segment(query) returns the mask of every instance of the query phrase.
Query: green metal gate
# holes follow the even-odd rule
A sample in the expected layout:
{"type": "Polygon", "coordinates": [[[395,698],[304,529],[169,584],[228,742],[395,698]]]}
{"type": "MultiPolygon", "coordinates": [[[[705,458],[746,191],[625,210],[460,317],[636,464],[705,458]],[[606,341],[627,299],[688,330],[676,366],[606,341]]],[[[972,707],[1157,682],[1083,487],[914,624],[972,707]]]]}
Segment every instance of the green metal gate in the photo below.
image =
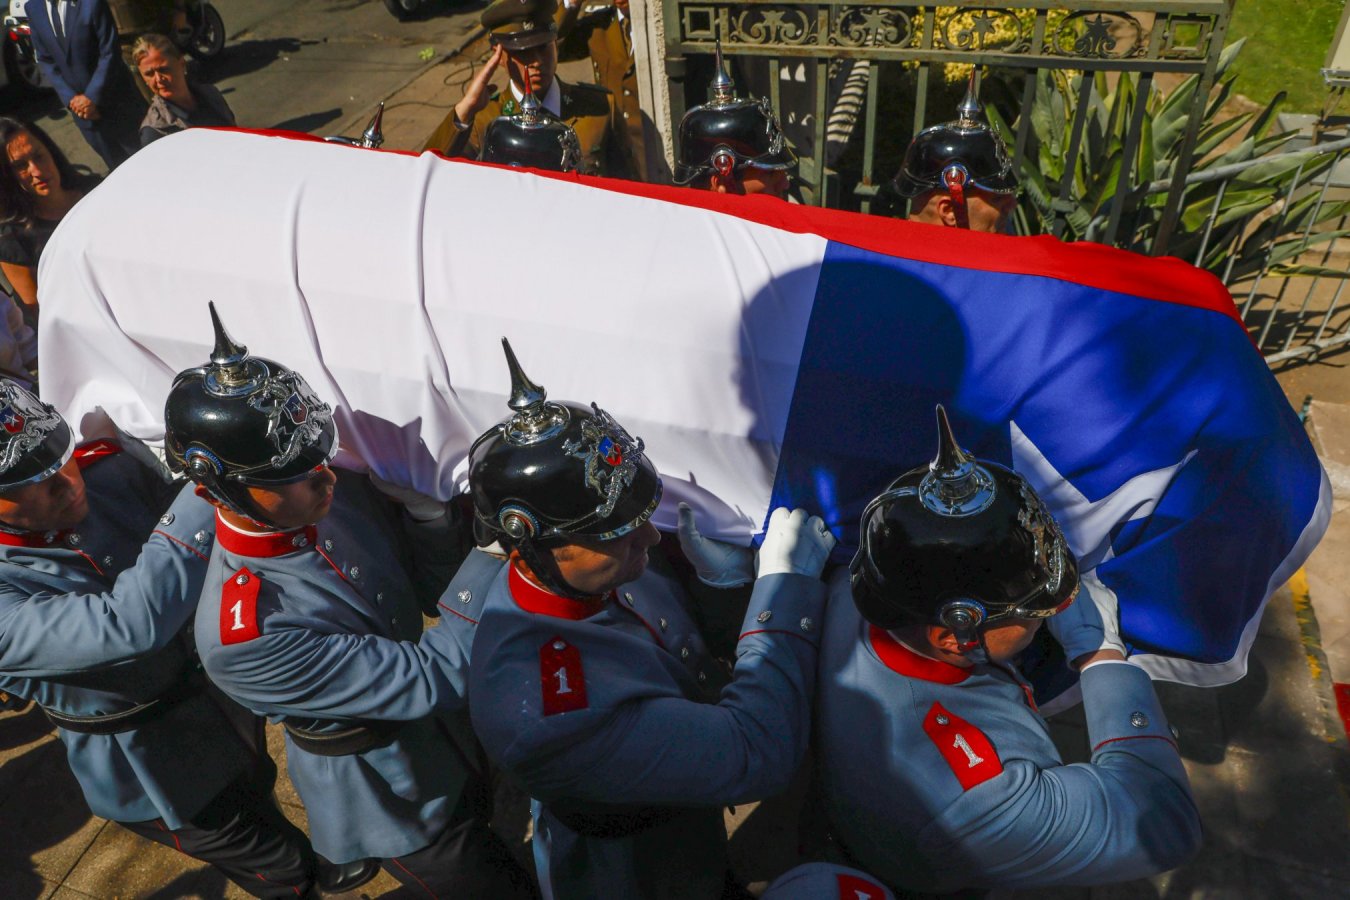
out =
{"type": "MultiPolygon", "coordinates": [[[[1050,68],[1083,73],[1110,72],[1137,80],[1136,93],[1145,97],[1159,74],[1200,75],[1180,157],[1182,169],[1173,173],[1161,221],[1149,251],[1165,253],[1176,226],[1190,161],[1231,14],[1228,0],[1186,0],[1182,2],[1046,2],[1042,0],[937,6],[892,2],[785,2],[781,0],[663,0],[666,71],[672,82],[670,126],[677,124],[687,106],[682,87],[693,57],[712,54],[719,34],[725,54],[746,64],[768,64],[771,103],[782,112],[778,73],[784,65],[814,69],[814,99],[805,116],[814,128],[811,154],[802,158],[801,177],[810,203],[845,206],[838,188],[839,173],[826,165],[826,131],[831,118],[861,110],[861,175],[851,187],[849,202],[867,210],[879,184],[894,172],[899,159],[877,159],[878,110],[881,104],[881,67],[899,64],[915,70],[913,112],[905,139],[926,126],[954,118],[953,109],[930,110],[928,102],[934,68],[953,62],[1033,72],[1050,68]],[[829,97],[831,79],[847,61],[856,61],[858,98],[829,97]]],[[[1062,213],[1071,208],[1073,162],[1082,149],[1092,78],[1079,78],[1079,92],[1056,203],[1062,213]]],[[[1144,103],[1134,105],[1119,183],[1130,184],[1129,163],[1144,136],[1144,103]]],[[[1119,190],[1113,200],[1107,227],[1096,239],[1114,243],[1131,191],[1119,190]]],[[[1030,116],[1021,116],[1014,140],[1014,164],[1020,167],[1031,128],[1030,116]]],[[[1021,90],[1020,109],[1031,109],[1039,79],[1027,77],[1021,90]]],[[[1054,232],[1063,231],[1063,217],[1059,213],[1054,232]]]]}

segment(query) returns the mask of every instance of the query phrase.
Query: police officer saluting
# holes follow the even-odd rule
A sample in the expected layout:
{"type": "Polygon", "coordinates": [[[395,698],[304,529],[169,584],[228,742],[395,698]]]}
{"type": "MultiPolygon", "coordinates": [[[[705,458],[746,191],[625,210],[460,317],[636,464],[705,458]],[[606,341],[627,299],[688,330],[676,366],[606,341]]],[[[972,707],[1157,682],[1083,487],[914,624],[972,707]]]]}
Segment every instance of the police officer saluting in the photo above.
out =
{"type": "Polygon", "coordinates": [[[1115,596],[1092,572],[1082,578],[1056,523],[1026,480],[1002,466],[973,458],[960,449],[939,406],[939,451],[932,464],[906,472],[865,508],[860,546],[850,568],[833,579],[819,675],[818,767],[832,832],[841,855],[899,891],[944,893],[962,890],[1100,884],[1144,877],[1182,864],[1200,847],[1200,821],[1172,734],[1146,672],[1128,663],[1118,628],[1115,596]],[[1093,754],[1089,764],[1063,765],[1013,660],[1044,622],[1078,671],[1093,754]]]}
{"type": "Polygon", "coordinates": [[[286,820],[269,798],[276,772],[245,721],[238,729],[207,689],[182,632],[195,611],[212,543],[212,509],[186,488],[180,491],[137,457],[151,459],[145,449],[103,439],[76,445],[70,428],[53,408],[10,380],[0,382],[0,690],[35,700],[58,728],[70,766],[92,811],[148,838],[210,863],[250,894],[261,897],[313,896],[314,856],[304,835],[286,820]]]}
{"type": "Polygon", "coordinates": [[[347,869],[347,890],[375,873],[375,860],[410,888],[443,896],[531,897],[530,880],[487,826],[489,791],[468,739],[438,714],[464,708],[466,665],[460,645],[443,625],[422,634],[421,616],[448,582],[450,532],[442,503],[388,486],[382,488],[406,503],[398,518],[365,477],[328,468],[338,444],[333,414],[299,374],[275,362],[250,355],[226,333],[212,309],[217,341],[209,365],[179,373],[166,404],[166,445],[172,464],[186,471],[217,509],[216,542],[195,625],[197,644],[211,680],[238,702],[285,725],[289,773],[308,811],[313,847],[347,869]]]}
{"type": "Polygon", "coordinates": [[[586,84],[568,84],[556,78],[557,59],[556,0],[496,0],[482,13],[481,22],[489,32],[494,52],[469,85],[463,98],[430,136],[424,148],[453,157],[477,158],[484,147],[488,126],[499,117],[517,115],[528,90],[536,95],[543,111],[573,129],[581,145],[580,172],[622,178],[630,176],[625,131],[614,129],[613,122],[619,118],[615,98],[604,88],[586,84]],[[497,67],[504,64],[509,72],[509,90],[490,98],[490,80],[497,67]]]}
{"type": "Polygon", "coordinates": [[[763,193],[787,200],[790,184],[790,173],[797,163],[797,157],[787,144],[777,118],[766,99],[735,97],[734,84],[724,67],[719,40],[716,50],[716,72],[711,89],[712,100],[687,111],[678,128],[678,158],[674,180],[676,184],[719,193],[742,194],[763,193]]]}
{"type": "MultiPolygon", "coordinates": [[[[534,798],[536,868],[553,900],[736,897],[727,868],[723,806],[770,796],[786,787],[805,750],[824,586],[817,579],[834,541],[818,518],[776,509],[766,535],[730,686],[720,693],[718,673],[688,611],[689,596],[674,578],[648,569],[648,551],[659,538],[649,519],[661,499],[662,483],[641,444],[603,409],[548,401],[543,389],[527,378],[507,346],[513,415],[478,438],[469,455],[469,481],[475,514],[500,534],[511,556],[489,589],[475,639],[470,696],[473,724],[490,756],[534,798]]],[[[706,582],[740,586],[754,579],[748,552],[701,538],[690,528],[685,550],[706,582]]]]}
{"type": "Polygon", "coordinates": [[[1007,231],[1016,206],[1018,185],[1012,162],[1001,138],[987,123],[979,98],[979,71],[975,68],[971,74],[968,91],[958,108],[958,120],[924,129],[910,142],[901,168],[892,181],[892,187],[911,202],[910,221],[993,233],[1007,231]]]}

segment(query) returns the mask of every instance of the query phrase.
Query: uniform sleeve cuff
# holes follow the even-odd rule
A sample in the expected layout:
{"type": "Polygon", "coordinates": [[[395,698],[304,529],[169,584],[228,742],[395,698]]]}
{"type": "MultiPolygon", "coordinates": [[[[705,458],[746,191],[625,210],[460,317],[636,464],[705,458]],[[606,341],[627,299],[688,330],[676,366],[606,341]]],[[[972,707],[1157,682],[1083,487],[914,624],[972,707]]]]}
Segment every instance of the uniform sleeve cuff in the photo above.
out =
{"type": "Polygon", "coordinates": [[[818,645],[822,625],[826,587],[817,577],[786,573],[759,577],[756,581],[741,629],[741,639],[753,634],[770,632],[790,634],[818,645]]]}

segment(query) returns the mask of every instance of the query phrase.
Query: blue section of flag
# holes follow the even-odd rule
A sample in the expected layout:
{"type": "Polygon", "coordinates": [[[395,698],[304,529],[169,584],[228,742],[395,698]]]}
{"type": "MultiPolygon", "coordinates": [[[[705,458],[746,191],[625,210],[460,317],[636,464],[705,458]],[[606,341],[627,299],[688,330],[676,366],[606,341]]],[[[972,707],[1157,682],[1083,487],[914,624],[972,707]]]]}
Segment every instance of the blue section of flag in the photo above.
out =
{"type": "MultiPolygon", "coordinates": [[[[1322,471],[1296,416],[1238,322],[1216,312],[1041,277],[995,273],[900,259],[832,243],[826,253],[784,437],[772,505],[802,506],[824,515],[841,541],[841,560],[857,547],[857,519],[866,502],[906,469],[927,463],[936,450],[933,406],[945,403],[960,443],[979,455],[1011,466],[1010,421],[1015,423],[1049,464],[1083,496],[1073,515],[1138,494],[1138,476],[1184,464],[1148,498],[1151,514],[1127,507],[1101,540],[1106,557],[1096,573],[1120,598],[1123,631],[1134,649],[1201,662],[1225,662],[1237,653],[1241,634],[1266,598],[1272,578],[1315,513],[1322,471]]],[[[1085,520],[1060,522],[1072,535],[1085,520]]]]}

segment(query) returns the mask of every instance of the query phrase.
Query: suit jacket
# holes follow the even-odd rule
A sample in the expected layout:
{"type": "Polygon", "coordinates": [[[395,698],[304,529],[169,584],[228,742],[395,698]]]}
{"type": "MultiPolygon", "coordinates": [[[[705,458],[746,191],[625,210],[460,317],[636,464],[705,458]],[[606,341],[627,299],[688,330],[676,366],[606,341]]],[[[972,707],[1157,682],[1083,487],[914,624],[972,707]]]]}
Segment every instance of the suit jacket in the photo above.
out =
{"type": "MultiPolygon", "coordinates": [[[[557,79],[560,90],[560,119],[576,132],[582,151],[581,173],[614,177],[628,177],[630,173],[626,131],[614,127],[613,122],[621,117],[617,109],[615,97],[604,89],[593,85],[572,85],[557,79]]],[[[424,148],[452,157],[478,159],[487,128],[498,116],[517,114],[519,110],[509,87],[501,90],[475,117],[467,132],[455,129],[453,109],[431,135],[424,148]]]]}
{"type": "Polygon", "coordinates": [[[627,134],[627,150],[630,156],[630,170],[639,180],[644,180],[643,128],[635,66],[630,40],[625,37],[625,25],[614,7],[609,5],[583,7],[579,4],[571,9],[559,8],[559,61],[570,61],[589,57],[592,62],[595,83],[609,90],[615,98],[613,128],[627,134]]]}
{"type": "MultiPolygon", "coordinates": [[[[31,0],[27,8],[36,58],[44,74],[66,107],[76,95],[84,94],[97,106],[104,117],[124,112],[139,120],[143,106],[126,67],[122,61],[117,31],[111,14],[104,0],[79,0],[67,11],[64,46],[55,36],[50,19],[50,4],[45,0],[31,0]]],[[[91,124],[77,117],[76,122],[83,128],[91,124]]]]}

